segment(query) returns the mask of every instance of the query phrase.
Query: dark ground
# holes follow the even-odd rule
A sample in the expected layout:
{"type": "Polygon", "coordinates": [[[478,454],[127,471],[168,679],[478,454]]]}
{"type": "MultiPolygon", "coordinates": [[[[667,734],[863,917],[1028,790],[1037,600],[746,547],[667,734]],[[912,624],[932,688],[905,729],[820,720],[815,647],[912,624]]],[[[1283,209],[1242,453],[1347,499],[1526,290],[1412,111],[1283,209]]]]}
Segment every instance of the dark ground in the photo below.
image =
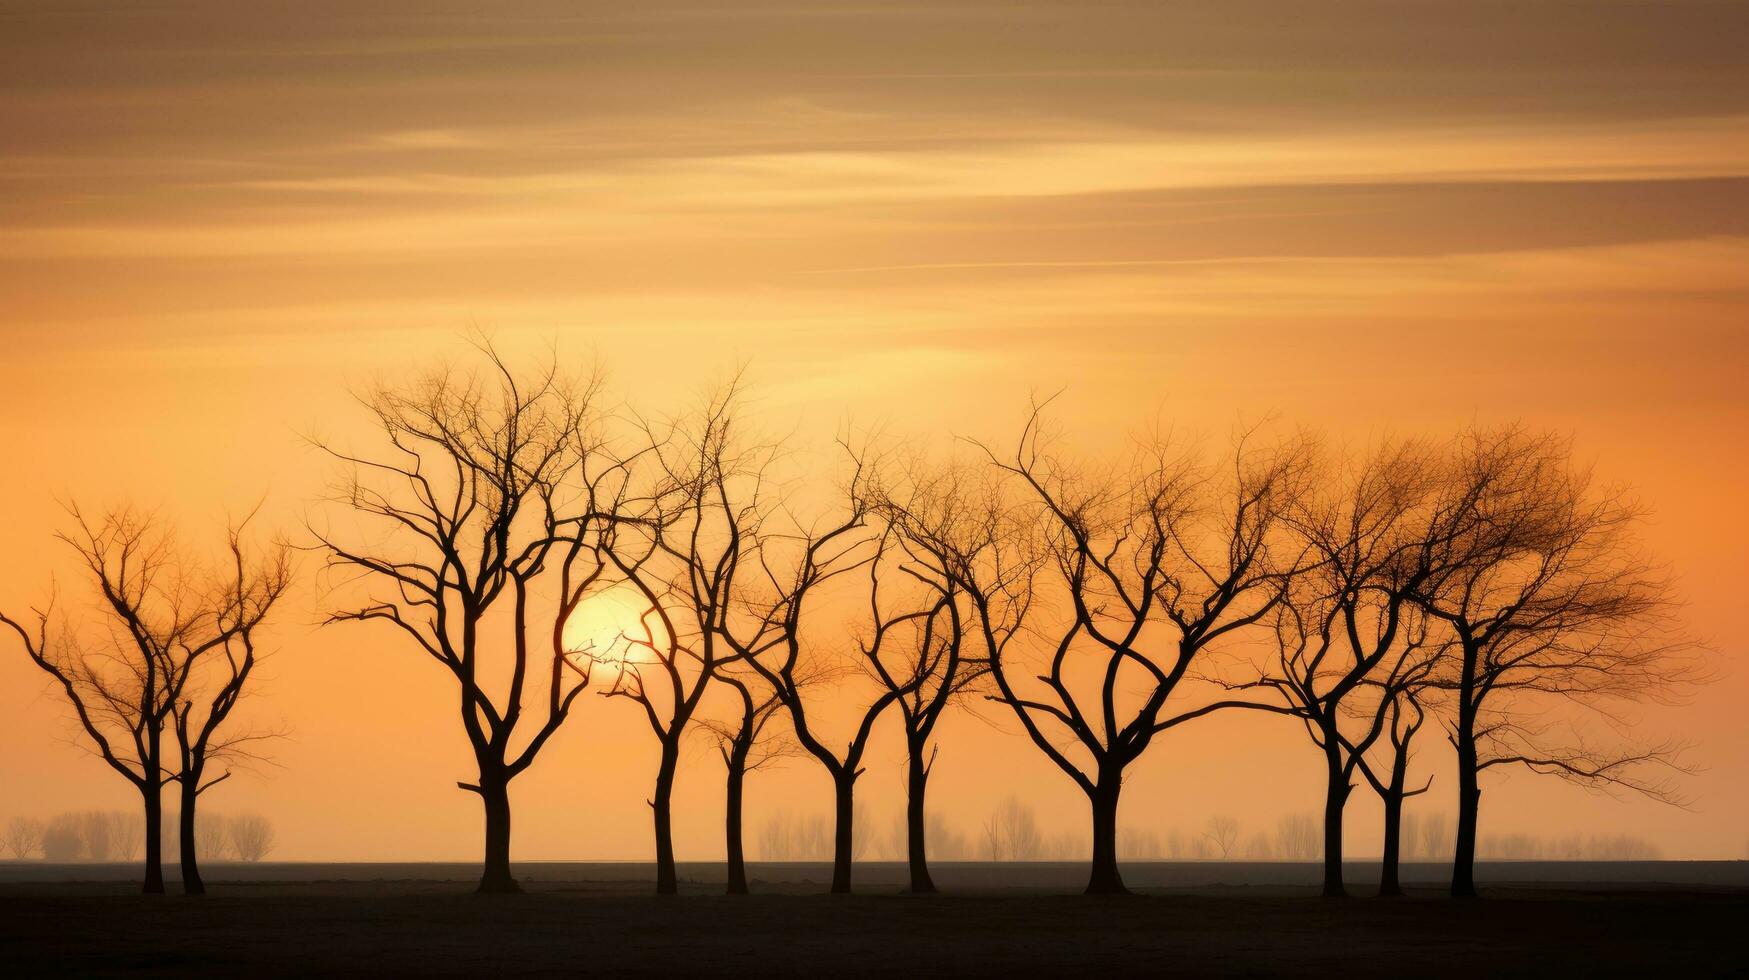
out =
{"type": "MultiPolygon", "coordinates": [[[[1742,932],[1749,923],[1749,868],[1740,862],[1635,865],[1497,865],[1483,870],[1485,899],[1458,903],[1439,896],[1430,867],[1413,876],[1426,883],[1405,900],[1321,900],[1305,883],[1316,869],[1297,865],[1137,865],[1128,876],[1144,892],[1131,898],[1091,899],[1059,891],[1074,866],[945,866],[938,877],[956,891],[937,898],[899,895],[896,866],[858,866],[867,893],[847,897],[822,895],[823,867],[804,865],[757,865],[757,895],[737,900],[716,894],[706,865],[688,866],[687,894],[665,900],[646,893],[649,868],[638,864],[520,866],[528,895],[475,897],[457,865],[272,865],[215,867],[206,898],[132,896],[122,868],[0,864],[0,972],[7,975],[152,973],[164,975],[403,974],[799,974],[912,976],[1132,972],[1181,975],[1327,974],[1481,978],[1508,975],[1740,975],[1749,963],[1742,932]]],[[[1362,865],[1351,871],[1357,894],[1364,890],[1362,865]]]]}

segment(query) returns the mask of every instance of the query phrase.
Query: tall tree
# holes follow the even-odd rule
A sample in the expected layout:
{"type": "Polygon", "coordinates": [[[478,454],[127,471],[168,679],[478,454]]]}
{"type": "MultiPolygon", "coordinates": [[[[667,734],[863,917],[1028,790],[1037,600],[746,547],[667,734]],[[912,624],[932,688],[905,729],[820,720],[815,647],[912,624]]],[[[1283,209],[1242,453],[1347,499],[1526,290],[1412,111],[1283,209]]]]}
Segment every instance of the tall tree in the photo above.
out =
{"type": "Polygon", "coordinates": [[[403,386],[379,385],[362,399],[387,444],[370,454],[320,444],[344,469],[330,501],[359,517],[350,533],[310,528],[332,571],[346,574],[364,594],[330,616],[330,621],[380,621],[399,631],[456,685],[461,724],[476,763],[477,777],[457,786],[480,797],[484,814],[484,857],[479,892],[518,892],[509,862],[511,835],[510,787],[563,725],[590,680],[590,652],[567,649],[566,624],[605,573],[629,487],[625,462],[614,457],[604,428],[599,377],[580,382],[564,376],[552,358],[535,372],[516,372],[491,347],[483,347],[481,363],[473,370],[440,367],[403,386]]]}
{"type": "Polygon", "coordinates": [[[907,759],[906,851],[911,892],[936,892],[928,866],[926,799],[928,784],[939,749],[934,730],[947,708],[975,686],[1024,625],[1031,606],[1038,555],[998,484],[961,465],[931,470],[919,465],[898,485],[882,494],[881,514],[898,531],[904,572],[923,584],[936,603],[921,623],[903,661],[890,668],[878,659],[870,666],[885,688],[901,694],[897,701],[904,728],[907,759]]]}
{"type": "Polygon", "coordinates": [[[276,597],[285,584],[272,561],[258,569],[239,561],[234,581],[210,575],[177,547],[175,536],[153,516],[125,506],[91,519],[71,503],[72,529],[56,535],[78,554],[84,576],[97,597],[94,618],[103,628],[52,625],[53,602],[37,610],[31,627],[0,612],[0,620],[18,636],[31,660],[57,683],[96,753],[141,795],[143,813],[144,893],[162,894],[163,787],[182,778],[165,739],[194,677],[210,659],[233,647],[242,631],[253,630],[267,610],[261,603],[263,581],[271,585],[276,597]]]}
{"type": "MultiPolygon", "coordinates": [[[[855,815],[854,789],[876,720],[898,695],[885,689],[849,713],[852,732],[836,749],[810,713],[809,681],[837,669],[830,646],[819,641],[815,612],[832,582],[860,569],[867,575],[852,586],[866,596],[873,615],[872,634],[858,637],[864,659],[877,656],[891,634],[922,615],[915,610],[888,612],[880,605],[878,564],[883,548],[892,546],[893,536],[870,533],[874,494],[871,469],[857,452],[851,452],[838,507],[827,517],[808,522],[795,516],[795,508],[773,498],[774,483],[762,469],[743,474],[738,482],[718,477],[717,507],[732,517],[734,529],[726,564],[746,568],[748,581],[715,627],[740,661],[746,664],[785,707],[797,745],[827,769],[835,790],[832,893],[849,893],[852,885],[855,815]]],[[[831,631],[842,634],[842,620],[831,631]]]]}
{"type": "Polygon", "coordinates": [[[672,800],[684,739],[713,681],[739,658],[739,653],[723,639],[721,625],[737,601],[743,541],[761,527],[765,471],[776,447],[743,444],[737,415],[739,384],[734,381],[709,396],[699,411],[663,426],[642,422],[644,445],[638,470],[642,484],[635,520],[627,520],[623,545],[607,553],[619,576],[636,590],[643,606],[637,626],[623,638],[627,650],[605,695],[628,698],[639,705],[661,748],[651,800],[658,894],[677,894],[678,882],[672,832],[672,800]],[[745,489],[748,501],[737,499],[745,489]]]}
{"type": "Polygon", "coordinates": [[[1354,714],[1349,700],[1373,677],[1395,665],[1410,645],[1409,617],[1415,610],[1414,591],[1432,569],[1425,558],[1429,500],[1435,481],[1432,453],[1416,442],[1386,444],[1353,467],[1337,463],[1322,469],[1318,486],[1293,505],[1285,522],[1303,568],[1291,583],[1276,616],[1277,654],[1257,679],[1237,686],[1268,688],[1278,693],[1317,747],[1326,766],[1323,895],[1338,898],[1347,894],[1343,876],[1343,834],[1345,807],[1364,756],[1383,731],[1388,718],[1376,712],[1363,712],[1364,733],[1344,732],[1345,720],[1354,714]]]}
{"type": "Polygon", "coordinates": [[[1168,700],[1207,647],[1266,618],[1281,600],[1286,576],[1271,549],[1285,512],[1302,491],[1310,457],[1303,440],[1260,449],[1241,437],[1224,476],[1156,439],[1140,445],[1130,465],[1095,479],[1050,453],[1041,430],[1041,412],[1035,406],[1012,455],[989,454],[995,465],[1019,481],[1032,497],[1068,615],[1037,627],[1051,645],[1048,663],[1030,685],[1027,676],[1036,670],[1005,654],[990,664],[999,699],[1010,707],[1035,745],[1083,791],[1090,805],[1093,847],[1088,893],[1122,893],[1125,889],[1117,863],[1117,817],[1124,774],[1162,731],[1225,706],[1221,701],[1169,718],[1164,713],[1168,700]]]}
{"type": "Polygon", "coordinates": [[[866,569],[866,580],[856,583],[866,593],[871,624],[869,633],[855,637],[861,664],[879,663],[887,646],[908,627],[931,614],[928,608],[888,607],[881,602],[881,552],[892,544],[891,534],[878,537],[873,553],[860,561],[851,557],[868,543],[846,537],[866,519],[866,507],[858,503],[851,518],[825,532],[801,535],[802,555],[794,566],[770,563],[772,553],[763,551],[760,560],[772,581],[784,583],[757,616],[751,631],[725,634],[785,706],[797,744],[826,770],[835,789],[832,894],[851,892],[857,810],[854,793],[877,719],[912,688],[900,682],[878,688],[869,699],[857,702],[847,713],[851,731],[838,748],[810,713],[812,699],[805,694],[810,677],[837,670],[818,659],[831,653],[819,647],[805,652],[804,626],[809,623],[806,599],[823,591],[824,582],[853,568],[866,569]]]}
{"type": "Polygon", "coordinates": [[[1670,698],[1700,676],[1690,642],[1672,622],[1673,601],[1667,578],[1644,557],[1635,535],[1643,511],[1621,489],[1597,486],[1587,470],[1574,466],[1569,444],[1563,439],[1511,429],[1469,432],[1458,443],[1434,539],[1441,544],[1426,559],[1433,569],[1416,592],[1421,606],[1453,631],[1455,647],[1438,680],[1455,701],[1449,725],[1457,757],[1458,815],[1452,885],[1453,896],[1476,895],[1473,871],[1483,771],[1514,765],[1584,783],[1621,788],[1665,800],[1676,799],[1668,776],[1678,747],[1672,744],[1594,745],[1576,737],[1572,724],[1548,724],[1550,710],[1593,709],[1609,714],[1622,703],[1670,698]]]}

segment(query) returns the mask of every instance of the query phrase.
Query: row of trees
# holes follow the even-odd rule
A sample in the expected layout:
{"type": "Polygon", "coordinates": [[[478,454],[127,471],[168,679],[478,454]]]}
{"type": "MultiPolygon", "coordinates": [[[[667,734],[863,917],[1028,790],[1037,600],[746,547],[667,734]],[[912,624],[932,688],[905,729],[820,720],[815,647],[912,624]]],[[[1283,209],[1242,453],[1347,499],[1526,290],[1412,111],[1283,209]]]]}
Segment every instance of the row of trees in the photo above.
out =
{"type": "MultiPolygon", "coordinates": [[[[1469,431],[1451,440],[1386,440],[1362,453],[1335,453],[1311,435],[1245,431],[1219,456],[1146,435],[1123,460],[1074,461],[1037,404],[1012,444],[967,443],[944,459],[893,452],[874,437],[842,437],[835,464],[810,463],[745,429],[737,384],[674,418],[646,418],[606,404],[600,377],[569,378],[555,361],[519,372],[488,348],[475,370],[443,369],[365,394],[380,441],[364,448],[321,443],[339,469],[326,509],[308,523],[308,547],[325,555],[333,621],[386,627],[451,680],[476,771],[461,787],[481,798],[486,832],[481,891],[510,891],[511,783],[531,766],[589,689],[633,702],[659,748],[651,795],[658,892],[677,890],[670,811],[685,738],[714,737],[726,767],[728,888],[745,892],[742,810],[747,774],[785,753],[814,760],[834,785],[832,891],[850,890],[858,824],[855,790],[877,720],[896,713],[907,753],[906,846],[912,891],[933,892],[926,799],[943,715],[957,705],[1002,711],[1087,799],[1091,892],[1122,892],[1118,815],[1125,774],[1172,729],[1224,711],[1266,712],[1303,730],[1327,777],[1322,834],[1326,894],[1340,895],[1344,806],[1363,782],[1385,803],[1383,892],[1396,892],[1405,800],[1430,788],[1410,770],[1428,730],[1444,730],[1457,754],[1452,893],[1472,895],[1482,773],[1506,765],[1670,799],[1675,745],[1575,739],[1573,709],[1616,721],[1619,704],[1670,697],[1699,676],[1663,574],[1637,550],[1638,506],[1575,465],[1566,441],[1513,428],[1469,431]],[[611,635],[578,644],[573,627],[609,589],[634,596],[637,612],[611,635]]],[[[225,573],[198,590],[131,510],[90,523],[74,508],[73,544],[118,625],[113,649],[135,668],[125,684],[103,675],[70,631],[7,619],[34,661],[58,681],[102,755],[146,796],[147,888],[154,888],[158,788],[176,783],[183,795],[185,881],[192,861],[192,814],[211,762],[247,751],[249,736],[219,734],[253,664],[253,634],[291,578],[283,544],[251,561],[234,529],[225,573]],[[105,722],[128,733],[125,752],[106,736],[105,722]]],[[[1019,814],[983,829],[992,853],[1015,847],[1019,814]]]]}
{"type": "MultiPolygon", "coordinates": [[[[93,862],[133,861],[141,851],[143,820],[140,813],[125,811],[90,811],[57,814],[45,820],[19,816],[8,821],[0,838],[0,851],[15,860],[39,858],[52,862],[88,861],[93,862]]],[[[200,853],[210,859],[258,862],[272,850],[275,835],[271,821],[261,814],[228,815],[204,812],[197,823],[195,837],[200,853]]],[[[179,854],[178,837],[167,835],[161,846],[174,860],[179,854]]]]}

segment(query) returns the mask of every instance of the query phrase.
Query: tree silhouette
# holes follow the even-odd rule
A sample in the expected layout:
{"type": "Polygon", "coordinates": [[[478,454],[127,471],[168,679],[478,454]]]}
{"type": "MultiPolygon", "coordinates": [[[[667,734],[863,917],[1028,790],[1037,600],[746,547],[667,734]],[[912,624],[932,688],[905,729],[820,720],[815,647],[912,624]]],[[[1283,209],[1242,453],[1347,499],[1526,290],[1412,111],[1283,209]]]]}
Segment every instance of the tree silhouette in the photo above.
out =
{"type": "Polygon", "coordinates": [[[1208,841],[1221,860],[1227,860],[1238,840],[1240,829],[1237,819],[1229,815],[1215,815],[1208,820],[1203,838],[1208,841]]]}
{"type": "Polygon", "coordinates": [[[16,860],[26,860],[37,854],[41,850],[45,829],[44,823],[37,819],[21,816],[15,816],[10,819],[0,840],[0,846],[16,860]]]}
{"type": "Polygon", "coordinates": [[[180,871],[185,894],[204,894],[205,888],[199,869],[196,827],[197,803],[204,793],[231,775],[231,768],[208,779],[209,764],[246,764],[257,757],[256,744],[276,733],[257,730],[226,732],[224,726],[247,689],[255,665],[259,662],[255,633],[284,595],[293,579],[288,548],[280,543],[259,560],[248,556],[242,537],[248,518],[227,535],[232,572],[218,617],[228,638],[192,668],[170,716],[176,739],[180,767],[175,777],[180,797],[178,822],[180,871]]]}
{"type": "Polygon", "coordinates": [[[363,591],[363,596],[330,616],[328,621],[380,621],[397,629],[455,682],[459,696],[460,720],[477,765],[477,779],[457,785],[481,797],[484,813],[484,855],[479,892],[518,892],[509,864],[511,833],[510,784],[530,767],[590,682],[590,651],[567,650],[565,624],[606,571],[628,490],[625,462],[612,456],[601,423],[599,378],[578,382],[563,376],[551,361],[535,372],[517,373],[487,345],[478,370],[438,368],[401,387],[380,385],[363,398],[387,444],[372,456],[318,443],[344,469],[329,502],[350,511],[377,536],[310,529],[330,568],[363,591]]]}
{"type": "Polygon", "coordinates": [[[858,561],[851,556],[867,544],[849,536],[866,518],[866,507],[859,498],[852,505],[852,517],[822,533],[803,535],[803,555],[777,600],[759,615],[760,624],[747,640],[733,640],[754,670],[760,674],[787,710],[797,743],[827,770],[834,787],[833,894],[850,893],[853,862],[858,850],[855,834],[857,812],[854,791],[876,720],[912,688],[895,682],[851,710],[852,733],[839,750],[827,744],[830,737],[815,727],[808,715],[807,680],[823,673],[842,673],[803,655],[804,600],[811,594],[817,594],[827,579],[857,567],[866,570],[866,583],[857,583],[867,594],[872,633],[855,639],[863,663],[878,663],[893,636],[918,620],[929,616],[932,610],[903,606],[896,610],[882,606],[880,569],[894,536],[883,533],[867,558],[858,561]]]}
{"type": "Polygon", "coordinates": [[[725,826],[727,894],[744,895],[749,893],[746,871],[743,822],[745,781],[748,774],[770,765],[793,751],[793,744],[771,730],[770,724],[784,707],[776,694],[766,691],[756,698],[754,690],[755,681],[719,668],[718,680],[736,693],[741,712],[733,724],[705,722],[715,739],[726,770],[725,826]]]}
{"type": "Polygon", "coordinates": [[[767,482],[763,472],[754,475],[739,494],[724,487],[719,493],[722,508],[736,514],[733,565],[747,564],[761,587],[745,591],[737,609],[729,610],[718,626],[724,639],[785,706],[797,744],[828,771],[835,790],[832,893],[841,894],[851,891],[855,818],[854,788],[876,719],[896,699],[893,690],[884,691],[852,714],[853,731],[841,750],[832,748],[811,722],[805,688],[824,672],[838,672],[821,664],[822,653],[804,633],[815,621],[813,601],[833,582],[858,569],[871,569],[862,583],[874,615],[873,638],[861,637],[865,659],[894,630],[917,617],[914,611],[887,613],[880,608],[877,572],[882,548],[891,545],[891,535],[872,535],[869,530],[872,494],[872,471],[857,452],[849,452],[849,468],[835,515],[803,524],[760,489],[767,482]]]}
{"type": "Polygon", "coordinates": [[[129,782],[141,796],[145,894],[163,894],[162,857],[163,825],[162,792],[165,785],[183,778],[166,742],[167,729],[174,725],[192,681],[212,659],[230,655],[242,632],[253,630],[273,603],[263,599],[262,583],[283,591],[284,578],[272,561],[258,570],[239,562],[234,580],[210,576],[177,548],[175,537],[152,515],[124,506],[89,520],[75,503],[66,506],[74,528],[57,536],[79,555],[85,577],[99,598],[96,608],[102,631],[64,626],[51,629],[53,602],[35,611],[34,629],[0,612],[0,621],[14,630],[33,662],[56,681],[92,746],[108,766],[129,782]]]}
{"type": "Polygon", "coordinates": [[[1670,802],[1676,799],[1666,777],[1679,747],[1670,743],[1600,747],[1577,738],[1572,727],[1543,720],[1550,703],[1610,712],[1613,702],[1672,698],[1681,685],[1701,678],[1690,643],[1671,622],[1672,600],[1666,578],[1642,556],[1633,535],[1642,511],[1619,489],[1594,486],[1589,473],[1572,465],[1570,446],[1561,439],[1508,429],[1470,432],[1460,440],[1433,539],[1441,544],[1425,557],[1432,569],[1417,594],[1428,614],[1448,625],[1456,647],[1442,667],[1437,684],[1455,698],[1452,739],[1457,754],[1458,810],[1452,895],[1473,896],[1481,772],[1512,764],[1588,784],[1620,788],[1670,802]]]}
{"type": "MultiPolygon", "coordinates": [[[[1383,733],[1388,752],[1380,763],[1370,758],[1363,747],[1347,746],[1359,763],[1360,772],[1379,797],[1383,808],[1380,896],[1390,897],[1401,896],[1400,863],[1406,837],[1416,829],[1405,823],[1404,807],[1408,799],[1429,792],[1432,776],[1418,788],[1409,789],[1409,769],[1415,737],[1428,719],[1424,702],[1432,675],[1446,654],[1442,647],[1425,643],[1425,623],[1409,626],[1411,638],[1384,676],[1368,681],[1378,694],[1373,709],[1372,733],[1383,733]]],[[[1418,851],[1420,842],[1411,840],[1408,847],[1418,851]]]]}
{"type": "Polygon", "coordinates": [[[1000,700],[1011,708],[1034,744],[1088,796],[1092,819],[1092,862],[1088,893],[1124,893],[1117,862],[1117,815],[1124,773],[1162,731],[1237,702],[1216,702],[1171,718],[1162,716],[1168,700],[1207,646],[1268,616],[1282,598],[1285,577],[1270,549],[1286,509],[1302,492],[1310,448],[1298,440],[1261,450],[1240,439],[1225,479],[1158,439],[1140,445],[1130,467],[1098,478],[1086,476],[1047,451],[1040,408],[1035,405],[1012,455],[989,457],[1028,490],[1036,506],[1028,518],[1043,529],[1049,561],[1071,614],[1037,626],[1052,646],[1048,666],[1027,685],[1027,669],[1007,655],[996,655],[990,667],[1000,700]],[[1123,696],[1131,684],[1142,692],[1136,699],[1123,696]]]}
{"type": "Polygon", "coordinates": [[[1428,507],[1437,478],[1432,454],[1417,442],[1387,444],[1355,466],[1320,473],[1319,487],[1294,503],[1285,522],[1302,568],[1291,580],[1275,616],[1277,654],[1255,680],[1228,686],[1265,688],[1278,693],[1322,754],[1326,772],[1323,896],[1346,896],[1342,865],[1344,813],[1357,768],[1387,725],[1386,713],[1362,712],[1365,731],[1351,735],[1343,730],[1351,699],[1376,672],[1395,664],[1419,646],[1411,622],[1416,590],[1432,569],[1422,554],[1432,545],[1427,541],[1428,507]]]}
{"type": "MultiPolygon", "coordinates": [[[[645,444],[641,457],[649,486],[639,493],[636,520],[628,522],[619,545],[605,553],[621,577],[638,591],[645,606],[636,631],[624,638],[629,652],[606,695],[637,702],[661,747],[652,798],[658,895],[679,891],[672,836],[672,795],[685,736],[712,682],[742,656],[723,636],[723,624],[741,595],[742,549],[749,536],[757,536],[767,504],[764,474],[777,449],[768,445],[743,445],[737,418],[738,381],[712,394],[697,414],[662,427],[646,421],[641,426],[645,444]],[[737,499],[745,489],[748,501],[737,499]]],[[[731,758],[730,776],[736,807],[746,756],[739,770],[731,758]]],[[[731,852],[739,847],[739,812],[732,813],[731,852]]]]}
{"type": "Polygon", "coordinates": [[[904,725],[907,759],[906,849],[911,892],[931,893],[936,890],[928,868],[926,789],[939,746],[933,741],[934,729],[945,710],[987,674],[991,663],[1021,631],[1032,603],[1038,549],[1027,549],[1029,538],[1017,526],[999,486],[960,466],[930,470],[918,465],[898,487],[890,487],[882,494],[881,514],[898,533],[902,572],[923,584],[936,603],[918,625],[918,634],[907,648],[911,656],[892,670],[877,658],[870,666],[886,688],[898,694],[897,702],[904,725]]]}

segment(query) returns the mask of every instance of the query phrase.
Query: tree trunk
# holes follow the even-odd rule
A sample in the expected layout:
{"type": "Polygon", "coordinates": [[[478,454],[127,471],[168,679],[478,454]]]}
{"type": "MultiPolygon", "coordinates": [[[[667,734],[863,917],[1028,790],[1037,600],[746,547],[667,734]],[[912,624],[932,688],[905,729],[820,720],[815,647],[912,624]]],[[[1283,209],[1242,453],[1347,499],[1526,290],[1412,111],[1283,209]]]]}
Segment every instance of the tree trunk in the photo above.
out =
{"type": "MultiPolygon", "coordinates": [[[[653,797],[651,801],[654,824],[657,890],[658,895],[673,895],[678,893],[678,879],[673,847],[671,818],[672,796],[679,755],[678,740],[664,739],[653,797]]],[[[676,725],[674,729],[677,733],[681,727],[676,725]]]]}
{"type": "Polygon", "coordinates": [[[1089,796],[1092,814],[1092,862],[1087,894],[1128,894],[1119,871],[1117,857],[1117,818],[1122,779],[1120,770],[1109,770],[1102,768],[1098,780],[1089,796]]]}
{"type": "Polygon", "coordinates": [[[1475,681],[1479,655],[1477,645],[1468,632],[1460,629],[1463,651],[1463,673],[1460,680],[1458,714],[1455,736],[1458,793],[1457,822],[1452,872],[1451,896],[1462,898],[1477,897],[1474,879],[1474,862],[1479,811],[1478,765],[1475,729],[1477,711],[1475,681]]]}
{"type": "Polygon", "coordinates": [[[745,895],[749,893],[745,867],[743,832],[743,797],[747,755],[751,747],[750,738],[745,745],[736,743],[727,761],[728,765],[725,817],[727,868],[727,895],[745,895]]]}
{"type": "Polygon", "coordinates": [[[1350,791],[1341,757],[1341,751],[1335,731],[1326,729],[1327,790],[1324,817],[1324,866],[1322,896],[1329,898],[1347,897],[1343,876],[1343,823],[1345,803],[1350,791]]]}
{"type": "Polygon", "coordinates": [[[937,892],[928,868],[925,811],[928,769],[923,757],[924,745],[918,743],[910,746],[907,787],[907,853],[909,868],[909,891],[918,894],[933,894],[937,892]]]}
{"type": "Polygon", "coordinates": [[[179,843],[179,856],[183,893],[187,895],[204,895],[206,890],[199,870],[195,836],[197,795],[200,772],[185,772],[180,784],[179,843]]]}
{"type": "Polygon", "coordinates": [[[830,891],[834,894],[847,894],[851,893],[854,823],[854,786],[857,775],[853,768],[847,766],[840,772],[834,774],[836,811],[832,885],[830,891]]]}
{"type": "Polygon", "coordinates": [[[1474,876],[1474,865],[1479,813],[1479,790],[1473,729],[1460,726],[1457,737],[1457,752],[1458,812],[1452,873],[1451,896],[1456,897],[1477,897],[1474,876]]]}
{"type": "Polygon", "coordinates": [[[501,771],[495,772],[483,766],[479,789],[483,801],[485,821],[484,859],[482,877],[476,892],[483,894],[494,893],[515,893],[521,890],[510,870],[511,811],[508,788],[508,779],[501,771]]]}
{"type": "Polygon", "coordinates": [[[145,824],[143,894],[165,894],[165,889],[162,868],[163,827],[161,785],[154,782],[142,789],[145,824]]]}
{"type": "Polygon", "coordinates": [[[1404,801],[1402,794],[1394,788],[1392,792],[1385,795],[1382,800],[1384,825],[1381,861],[1381,875],[1378,895],[1382,897],[1396,897],[1402,895],[1399,872],[1402,810],[1404,801]]]}

